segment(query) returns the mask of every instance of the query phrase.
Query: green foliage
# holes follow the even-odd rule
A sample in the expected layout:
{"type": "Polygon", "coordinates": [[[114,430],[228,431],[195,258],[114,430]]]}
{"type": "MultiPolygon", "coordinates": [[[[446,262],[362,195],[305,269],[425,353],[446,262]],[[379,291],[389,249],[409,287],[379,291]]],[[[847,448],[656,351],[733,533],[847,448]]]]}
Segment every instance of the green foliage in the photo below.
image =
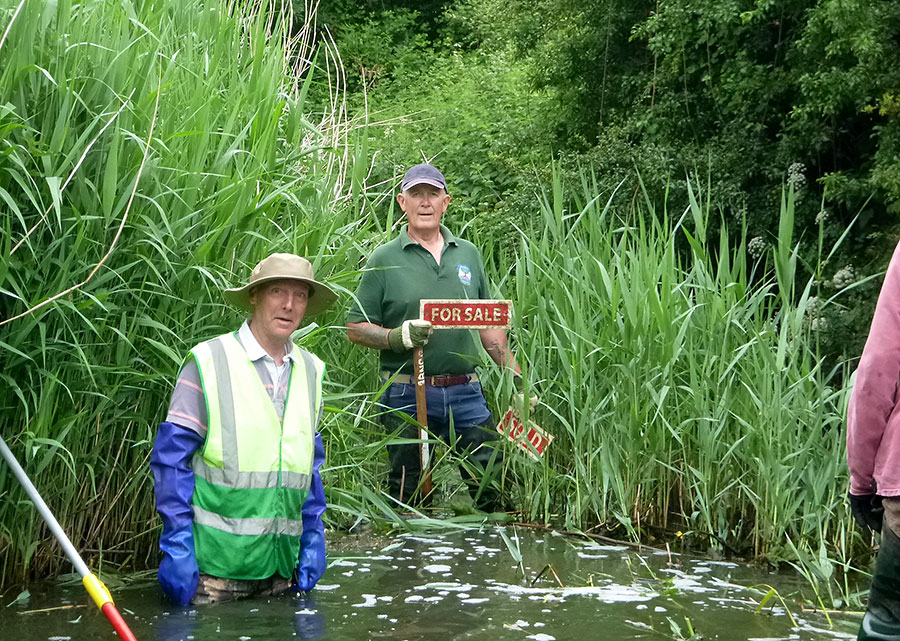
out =
{"type": "MultiPolygon", "coordinates": [[[[327,173],[321,148],[328,139],[305,115],[304,90],[287,61],[308,59],[308,53],[294,48],[284,24],[262,3],[77,4],[23,3],[17,12],[4,11],[9,32],[0,49],[0,186],[2,269],[0,283],[0,429],[79,548],[102,549],[108,562],[154,563],[155,518],[146,458],[180,361],[192,343],[232,327],[240,318],[222,304],[220,288],[245,277],[249,266],[275,249],[305,253],[323,275],[332,271],[330,209],[337,172],[327,173]]],[[[37,546],[48,538],[8,471],[0,466],[2,575],[6,579],[58,567],[54,547],[37,546]]]]}

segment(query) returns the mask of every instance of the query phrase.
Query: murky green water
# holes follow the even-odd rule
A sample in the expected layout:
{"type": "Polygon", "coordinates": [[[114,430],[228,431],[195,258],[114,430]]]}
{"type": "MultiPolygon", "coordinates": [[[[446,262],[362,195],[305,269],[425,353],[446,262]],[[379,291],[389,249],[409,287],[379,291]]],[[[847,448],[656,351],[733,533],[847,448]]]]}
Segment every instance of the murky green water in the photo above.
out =
{"type": "MultiPolygon", "coordinates": [[[[790,602],[794,623],[781,607],[754,612],[763,593],[752,587],[770,584],[786,596],[801,586],[793,576],[769,573],[739,565],[583,542],[560,536],[491,526],[452,534],[402,535],[379,544],[379,549],[332,553],[328,573],[309,597],[290,596],[233,602],[179,611],[165,603],[156,587],[116,591],[116,602],[140,641],[338,639],[570,641],[689,638],[688,623],[704,639],[772,641],[784,639],[813,640],[854,638],[856,625],[853,620],[836,620],[833,630],[821,614],[804,612],[790,602]],[[502,534],[506,533],[515,552],[511,552],[502,534]]],[[[0,610],[0,639],[14,641],[64,641],[116,639],[95,607],[82,607],[88,600],[80,586],[48,588],[33,587],[30,601],[0,610]],[[80,607],[32,612],[67,605],[80,607]]]]}

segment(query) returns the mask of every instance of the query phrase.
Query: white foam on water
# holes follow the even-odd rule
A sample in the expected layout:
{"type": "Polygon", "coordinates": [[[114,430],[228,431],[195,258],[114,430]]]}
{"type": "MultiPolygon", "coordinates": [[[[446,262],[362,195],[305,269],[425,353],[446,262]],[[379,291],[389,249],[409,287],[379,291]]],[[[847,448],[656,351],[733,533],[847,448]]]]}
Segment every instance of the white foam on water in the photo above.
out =
{"type": "Polygon", "coordinates": [[[667,609],[661,606],[657,606],[654,608],[654,612],[660,613],[669,611],[667,609]]]}
{"type": "Polygon", "coordinates": [[[353,576],[354,572],[353,570],[349,570],[345,572],[340,573],[343,575],[349,577],[353,576]]]}
{"type": "Polygon", "coordinates": [[[554,599],[558,600],[570,596],[583,596],[594,597],[607,603],[620,602],[646,601],[657,596],[655,592],[641,586],[628,586],[615,584],[602,586],[592,586],[557,588],[535,588],[498,583],[489,587],[489,589],[513,595],[525,595],[542,597],[548,600],[554,599]]]}
{"type": "Polygon", "coordinates": [[[439,544],[445,542],[443,538],[433,538],[425,537],[420,535],[406,534],[402,534],[397,538],[405,538],[406,540],[429,544],[439,544]]]}
{"type": "Polygon", "coordinates": [[[517,620],[514,624],[511,624],[518,627],[529,627],[530,623],[526,621],[519,619],[521,620],[517,620]]]}
{"type": "Polygon", "coordinates": [[[408,603],[419,602],[424,600],[424,597],[420,595],[413,595],[406,597],[404,601],[408,603]]]}
{"type": "Polygon", "coordinates": [[[338,558],[331,562],[331,567],[357,567],[358,564],[354,561],[348,559],[338,558]]]}
{"type": "Polygon", "coordinates": [[[393,596],[387,595],[383,596],[376,597],[379,601],[390,602],[393,600],[393,596]]]}
{"type": "Polygon", "coordinates": [[[718,566],[722,567],[735,568],[739,567],[739,564],[733,562],[725,561],[702,560],[697,562],[697,566],[718,566]]]}
{"type": "Polygon", "coordinates": [[[629,550],[627,546],[616,545],[602,544],[593,543],[583,544],[583,549],[588,550],[616,551],[624,551],[629,550]]]}
{"type": "Polygon", "coordinates": [[[527,635],[526,639],[530,639],[536,641],[555,641],[555,637],[541,633],[532,635],[528,636],[527,635]]]}
{"type": "Polygon", "coordinates": [[[340,584],[324,584],[317,584],[315,589],[318,591],[330,591],[335,590],[340,588],[340,584]]]}
{"type": "Polygon", "coordinates": [[[708,593],[715,592],[717,591],[713,588],[705,586],[695,579],[688,577],[681,577],[673,579],[673,587],[684,592],[701,593],[708,593]]]}
{"type": "Polygon", "coordinates": [[[433,564],[422,567],[422,569],[427,572],[432,573],[448,573],[452,570],[451,566],[439,564],[433,564]]]}
{"type": "Polygon", "coordinates": [[[365,601],[363,603],[353,604],[352,608],[353,607],[372,607],[377,605],[377,597],[373,594],[361,594],[365,601]]]}
{"type": "Polygon", "coordinates": [[[431,560],[436,561],[448,561],[454,558],[452,555],[434,554],[436,555],[427,555],[431,560]]]}
{"type": "Polygon", "coordinates": [[[652,626],[644,622],[639,621],[635,621],[626,619],[624,622],[634,627],[643,629],[652,630],[652,626]]]}
{"type": "Polygon", "coordinates": [[[602,559],[609,558],[608,555],[602,554],[589,554],[582,552],[578,552],[577,555],[578,557],[586,559],[602,559]]]}
{"type": "Polygon", "coordinates": [[[413,587],[414,590],[435,590],[459,592],[469,592],[476,588],[474,584],[464,583],[437,582],[413,587]]]}
{"type": "Polygon", "coordinates": [[[465,550],[458,548],[446,546],[438,546],[433,548],[432,547],[432,552],[442,554],[461,554],[465,550]]]}
{"type": "Polygon", "coordinates": [[[312,615],[317,613],[317,611],[315,610],[307,609],[303,609],[301,610],[295,611],[294,615],[312,615]]]}
{"type": "Polygon", "coordinates": [[[478,604],[487,602],[490,600],[487,598],[468,598],[461,601],[462,603],[471,604],[478,604]]]}
{"type": "Polygon", "coordinates": [[[481,545],[474,545],[472,551],[477,554],[487,554],[492,555],[503,551],[499,548],[494,548],[481,545]]]}

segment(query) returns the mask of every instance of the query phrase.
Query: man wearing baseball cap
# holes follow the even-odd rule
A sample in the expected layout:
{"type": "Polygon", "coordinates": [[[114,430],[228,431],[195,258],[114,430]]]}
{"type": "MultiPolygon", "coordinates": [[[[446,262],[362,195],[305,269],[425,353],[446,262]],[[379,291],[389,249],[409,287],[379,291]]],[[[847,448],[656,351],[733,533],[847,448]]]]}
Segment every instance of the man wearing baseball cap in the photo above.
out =
{"type": "Polygon", "coordinates": [[[292,343],[291,336],[305,318],[322,312],[336,300],[336,293],[315,278],[310,262],[296,255],[275,253],[257,264],[245,286],[224,290],[225,300],[250,315],[238,330],[201,343],[190,351],[180,371],[165,421],[160,424],[151,457],[157,508],[164,524],[159,544],[163,554],[158,575],[163,591],[178,604],[205,603],[246,596],[277,594],[291,589],[309,591],[326,570],[323,514],[326,502],[319,470],[325,453],[317,426],[321,417],[324,362],[292,343]]]}
{"type": "MultiPolygon", "coordinates": [[[[412,381],[412,348],[423,346],[427,413],[429,430],[451,444],[458,453],[466,453],[471,466],[478,471],[478,479],[461,467],[476,508],[491,512],[502,509],[504,502],[498,490],[494,471],[500,469],[501,453],[486,444],[498,437],[474,367],[481,361],[481,345],[499,366],[511,368],[521,382],[521,370],[509,348],[504,329],[478,329],[478,345],[472,330],[445,329],[434,333],[429,322],[419,319],[419,299],[489,299],[488,284],[479,250],[471,243],[453,235],[440,221],[451,200],[443,174],[431,164],[418,164],[406,171],[396,200],[408,219],[397,237],[373,251],[347,318],[348,338],[358,344],[379,350],[382,380],[391,382],[379,402],[389,410],[380,415],[385,427],[405,438],[416,439],[415,385],[412,381]]],[[[417,496],[421,470],[417,443],[388,445],[390,461],[389,492],[407,505],[417,496]]]]}

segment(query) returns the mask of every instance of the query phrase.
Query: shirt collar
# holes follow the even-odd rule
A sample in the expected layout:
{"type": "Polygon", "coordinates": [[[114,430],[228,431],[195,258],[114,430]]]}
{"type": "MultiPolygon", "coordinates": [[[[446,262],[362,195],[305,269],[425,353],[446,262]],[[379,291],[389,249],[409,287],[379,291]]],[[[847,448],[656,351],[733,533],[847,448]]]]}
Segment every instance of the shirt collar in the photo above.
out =
{"type": "MultiPolygon", "coordinates": [[[[274,360],[257,341],[250,328],[248,319],[245,321],[238,331],[238,338],[252,362],[262,359],[274,360]]],[[[287,341],[285,348],[285,354],[284,359],[293,361],[295,357],[294,352],[294,346],[292,341],[287,341]]]]}
{"type": "MultiPolygon", "coordinates": [[[[404,250],[410,245],[418,245],[418,243],[410,238],[408,234],[408,223],[402,226],[400,233],[400,240],[401,246],[404,250]]],[[[446,244],[457,245],[457,238],[451,233],[449,229],[440,223],[439,228],[446,244]]]]}

